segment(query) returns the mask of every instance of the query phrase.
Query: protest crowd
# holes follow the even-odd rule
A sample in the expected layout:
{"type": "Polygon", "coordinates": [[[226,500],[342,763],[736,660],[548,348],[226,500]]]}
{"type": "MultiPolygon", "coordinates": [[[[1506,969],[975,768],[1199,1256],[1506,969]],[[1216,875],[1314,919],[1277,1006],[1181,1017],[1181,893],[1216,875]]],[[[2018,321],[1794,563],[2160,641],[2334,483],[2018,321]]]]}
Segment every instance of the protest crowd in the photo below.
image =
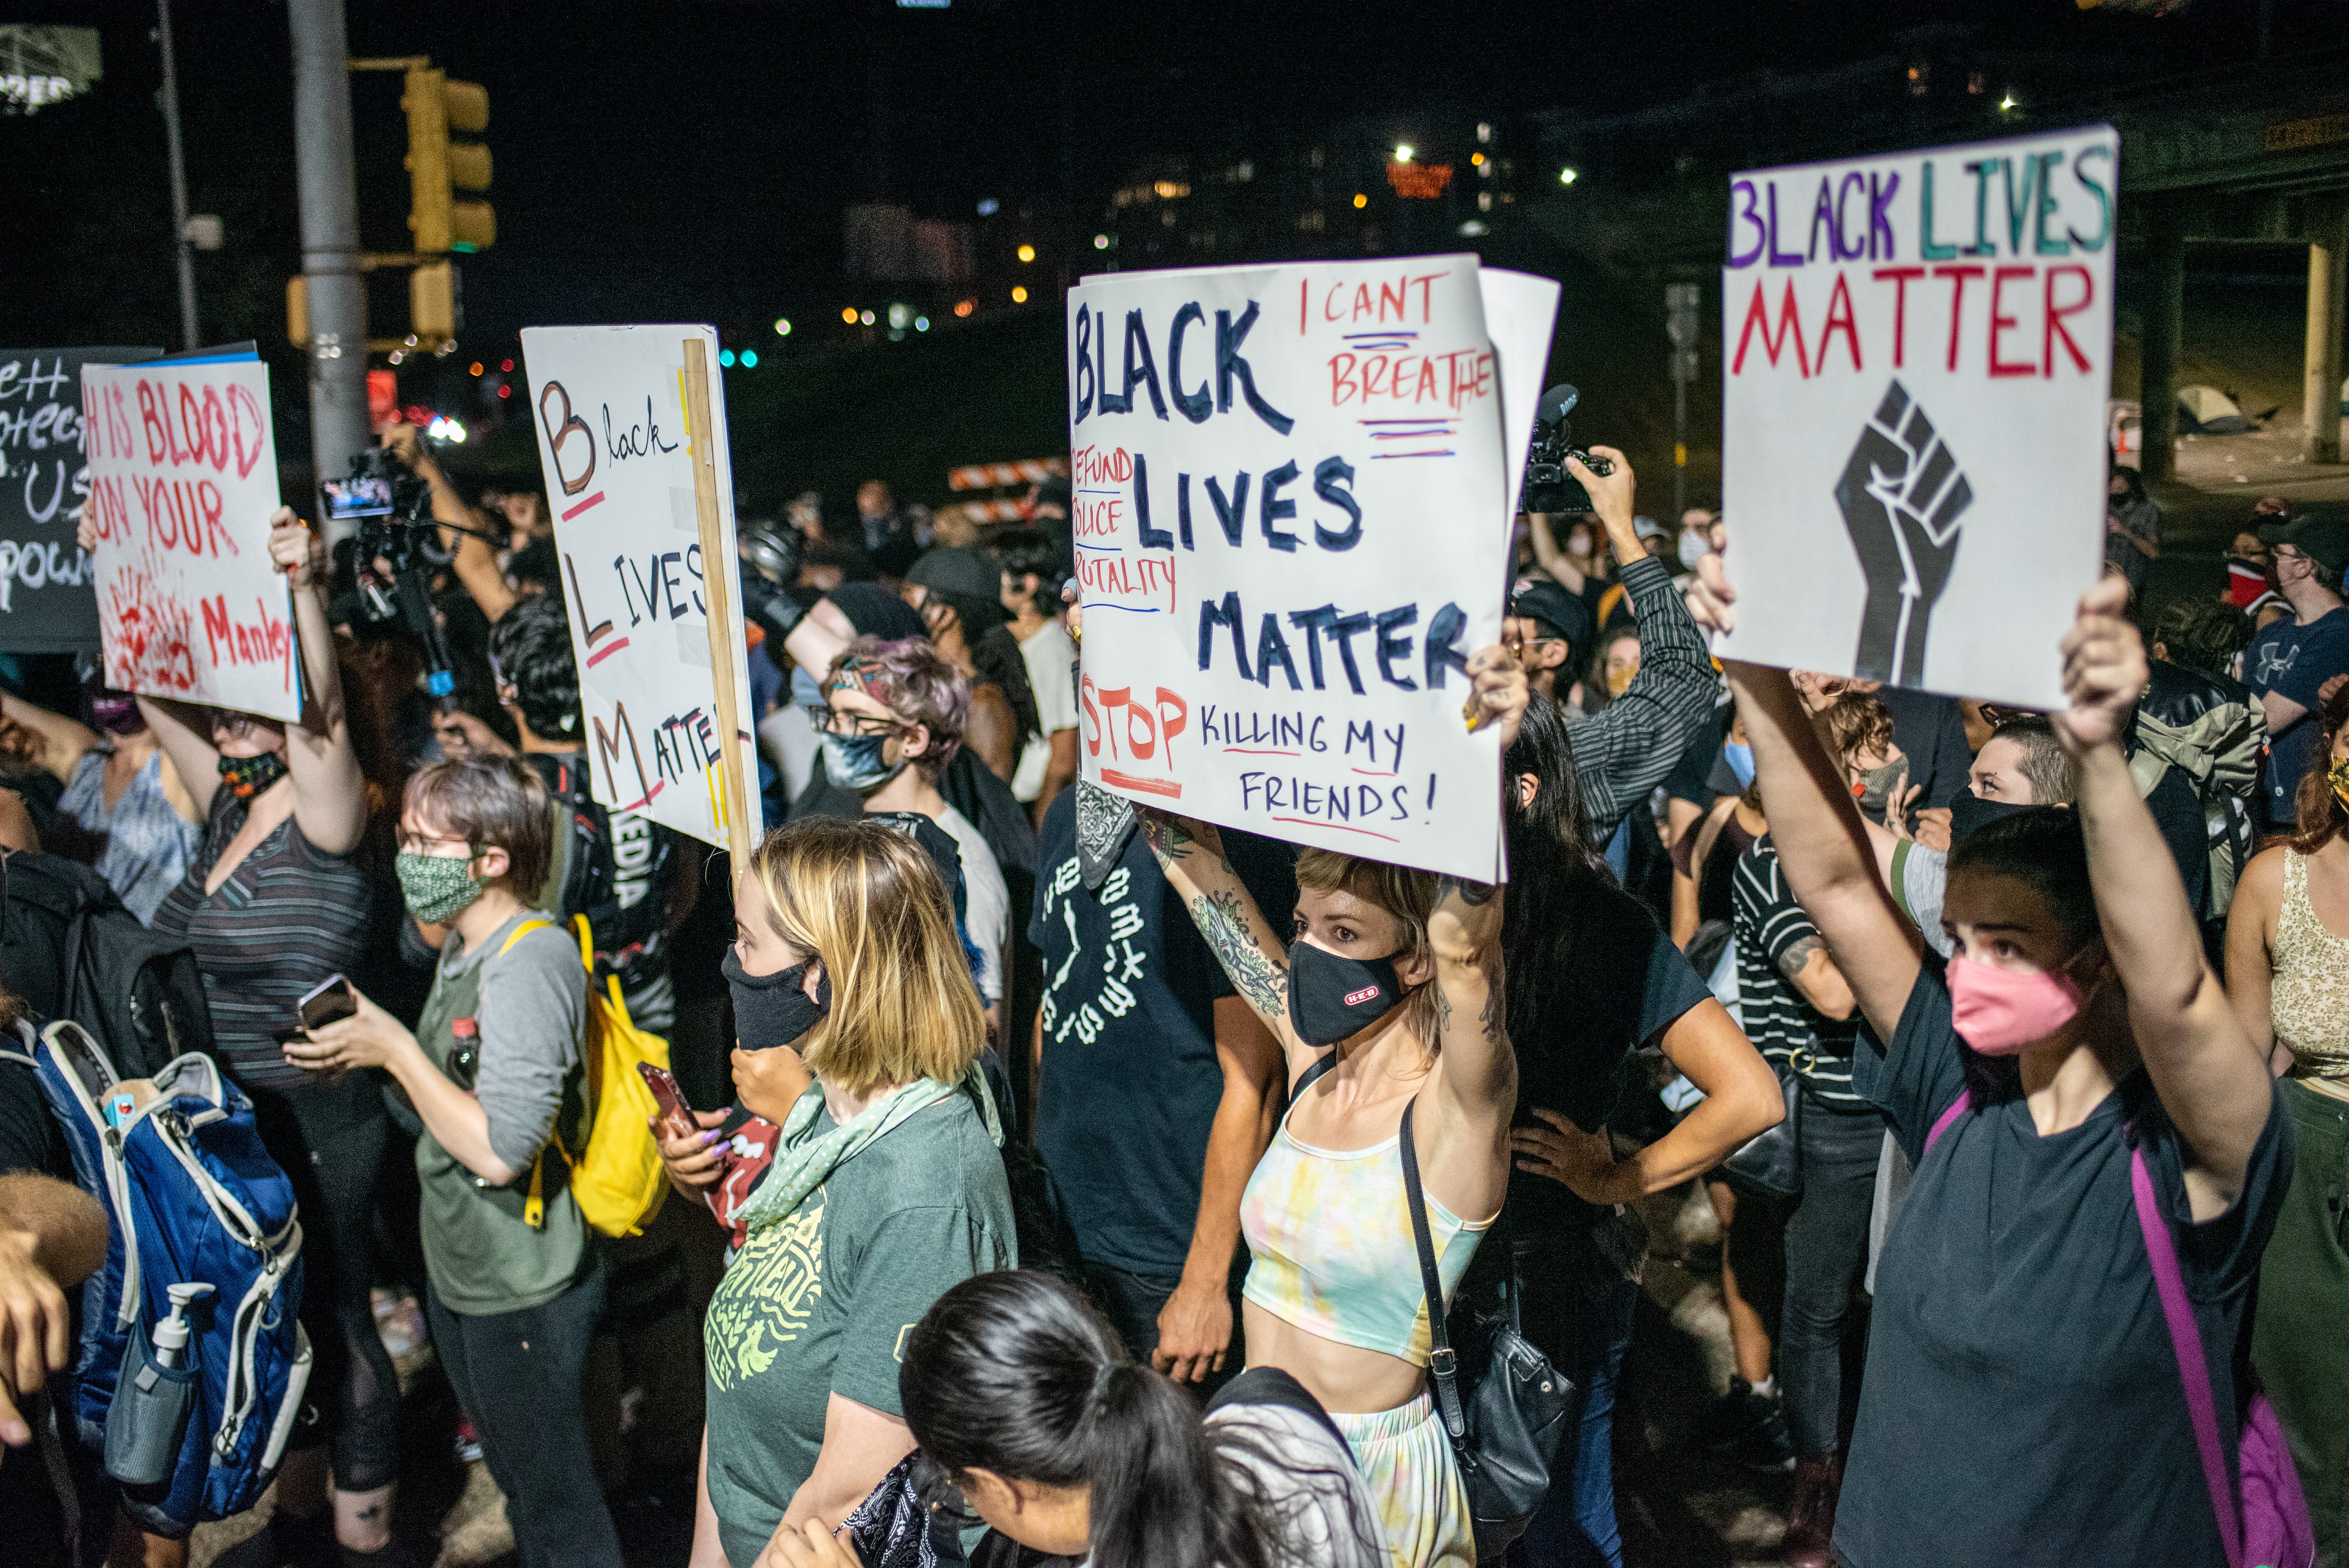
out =
{"type": "Polygon", "coordinates": [[[1102,1568],[1622,1564],[1614,1454],[1654,1216],[1710,1224],[1733,1359],[1692,1444],[1790,1485],[1785,1563],[2237,1564],[2271,1492],[2302,1498],[2318,1563],[2349,1563],[2349,521],[2265,503],[2230,550],[2226,589],[2134,618],[2161,519],[2130,470],[2113,483],[2108,568],[2041,658],[2065,700],[2045,714],[1710,655],[1758,604],[1734,514],[1648,521],[1621,451],[1567,459],[1589,508],[1521,519],[1499,641],[1461,652],[1455,722],[1497,737],[1505,882],[1440,873],[1240,830],[1100,783],[1069,480],[1036,484],[1013,523],[898,505],[885,486],[741,512],[737,574],[763,818],[745,864],[595,791],[574,603],[544,494],[452,477],[410,426],[384,446],[428,490],[443,551],[423,572],[440,647],[366,606],[374,565],[286,507],[267,520],[269,560],[290,587],[301,716],[287,721],[84,682],[0,693],[0,1560],[185,1563],[191,1527],[271,1497],[264,1522],[212,1559],[232,1568],[431,1562],[393,1521],[414,1410],[495,1480],[523,1564],[619,1564],[615,1474],[684,1476],[696,1568],[1087,1563],[1102,1568]],[[193,1484],[164,1455],[133,1480],[143,1402],[187,1387],[189,1328],[140,1315],[135,1271],[154,1234],[194,1236],[225,1175],[140,1142],[143,1109],[202,1081],[236,1130],[236,1210],[269,1264],[187,1306],[202,1345],[240,1347],[196,1382],[252,1413],[193,1484]],[[57,1088],[82,1037],[109,1053],[103,1126],[78,1123],[57,1088]],[[419,1362],[454,1398],[402,1401],[419,1362]]]}

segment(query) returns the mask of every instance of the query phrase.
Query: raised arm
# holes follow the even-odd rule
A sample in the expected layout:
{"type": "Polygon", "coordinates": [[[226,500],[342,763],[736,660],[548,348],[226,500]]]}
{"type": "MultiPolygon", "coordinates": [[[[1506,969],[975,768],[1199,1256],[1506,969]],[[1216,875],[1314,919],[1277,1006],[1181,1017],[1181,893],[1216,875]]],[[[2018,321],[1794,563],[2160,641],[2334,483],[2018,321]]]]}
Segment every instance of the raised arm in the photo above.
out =
{"type": "Polygon", "coordinates": [[[1137,810],[1145,841],[1241,998],[1280,1042],[1293,1075],[1311,1054],[1296,1037],[1288,1016],[1288,980],[1285,946],[1226,856],[1216,827],[1144,807],[1137,810]]]}
{"type": "Polygon", "coordinates": [[[450,568],[489,621],[495,623],[519,600],[498,566],[494,550],[484,536],[485,521],[481,513],[463,500],[414,427],[403,422],[386,427],[381,442],[429,484],[433,517],[445,526],[440,531],[443,546],[454,548],[450,568]]]}
{"type": "Polygon", "coordinates": [[[2216,976],[2210,973],[2177,866],[2130,774],[2119,737],[2149,675],[2138,632],[2125,620],[2127,584],[2108,577],[2082,597],[2077,619],[2064,641],[2065,693],[2072,707],[2054,717],[2057,736],[2075,760],[2080,817],[2103,938],[2125,995],[2130,1028],[2155,1088],[2191,1152],[2186,1181],[2196,1220],[2214,1218],[2234,1203],[2252,1150],[2272,1111],[2273,1087],[2261,1053],[2254,1049],[2216,976]]]}
{"type": "Polygon", "coordinates": [[[0,690],[0,714],[37,736],[44,745],[39,763],[61,781],[68,781],[81,757],[98,742],[98,734],[78,721],[38,707],[5,690],[0,690]]]}
{"type": "Polygon", "coordinates": [[[1528,513],[1530,541],[1537,562],[1543,571],[1569,593],[1578,595],[1584,591],[1587,580],[1583,568],[1557,545],[1548,513],[1528,513]]]}
{"type": "Polygon", "coordinates": [[[350,735],[331,627],[327,620],[324,589],[310,531],[283,506],[273,515],[269,546],[277,568],[289,575],[305,696],[300,721],[286,727],[287,765],[295,788],[294,817],[302,833],[318,851],[346,855],[359,843],[366,823],[364,780],[350,735]]]}
{"type": "Polygon", "coordinates": [[[1427,928],[1434,959],[1439,1057],[1438,1096],[1448,1119],[1457,1119],[1463,1127],[1504,1139],[1514,1109],[1517,1077],[1516,1057],[1506,1030],[1502,939],[1504,888],[1447,877],[1427,928]]]}
{"type": "MultiPolygon", "coordinates": [[[[1878,872],[1876,853],[1840,768],[1824,750],[1798,694],[1783,670],[1727,660],[1726,667],[1750,746],[1773,840],[1791,889],[1826,942],[1843,982],[1880,1038],[1890,1041],[1920,969],[1921,939],[1896,906],[1878,872]]],[[[1726,631],[1733,624],[1734,593],[1722,576],[1719,555],[1702,560],[1689,604],[1698,624],[1726,631]]]]}

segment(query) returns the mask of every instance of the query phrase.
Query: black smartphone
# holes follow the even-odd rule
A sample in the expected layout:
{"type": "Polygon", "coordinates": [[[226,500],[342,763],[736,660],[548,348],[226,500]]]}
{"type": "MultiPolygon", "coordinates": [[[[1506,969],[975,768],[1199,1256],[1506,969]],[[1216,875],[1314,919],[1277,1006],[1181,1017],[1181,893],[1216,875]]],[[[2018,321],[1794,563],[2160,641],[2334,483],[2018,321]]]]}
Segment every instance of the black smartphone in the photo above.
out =
{"type": "Polygon", "coordinates": [[[304,1030],[314,1031],[333,1022],[354,1016],[357,1010],[357,1000],[355,990],[345,975],[338,973],[330,976],[304,995],[296,1006],[304,1030]]]}

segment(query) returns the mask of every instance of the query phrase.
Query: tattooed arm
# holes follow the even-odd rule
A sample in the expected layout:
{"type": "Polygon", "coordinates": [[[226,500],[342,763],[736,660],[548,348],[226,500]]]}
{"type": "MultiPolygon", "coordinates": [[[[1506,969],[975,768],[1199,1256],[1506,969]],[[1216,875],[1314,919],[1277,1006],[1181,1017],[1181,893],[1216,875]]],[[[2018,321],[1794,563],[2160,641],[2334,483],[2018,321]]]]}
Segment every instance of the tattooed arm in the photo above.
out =
{"type": "Polygon", "coordinates": [[[1497,1212],[1506,1185],[1508,1130],[1517,1091],[1516,1062],[1504,1018],[1504,968],[1501,944],[1504,889],[1446,877],[1430,920],[1429,935],[1435,961],[1435,1010],[1439,1052],[1433,1094],[1422,1098],[1433,1112],[1416,1132],[1433,1191],[1457,1214],[1481,1216],[1497,1212]]]}
{"type": "Polygon", "coordinates": [[[1293,1073],[1298,1068],[1297,1054],[1304,1050],[1288,1025],[1287,950],[1225,855],[1218,832],[1213,825],[1142,807],[1137,810],[1143,833],[1159,864],[1241,997],[1281,1042],[1293,1073]]]}
{"type": "Polygon", "coordinates": [[[1857,1007],[1852,991],[1821,937],[1814,934],[1799,937],[1781,953],[1775,962],[1782,975],[1816,1011],[1837,1022],[1849,1019],[1857,1007]]]}

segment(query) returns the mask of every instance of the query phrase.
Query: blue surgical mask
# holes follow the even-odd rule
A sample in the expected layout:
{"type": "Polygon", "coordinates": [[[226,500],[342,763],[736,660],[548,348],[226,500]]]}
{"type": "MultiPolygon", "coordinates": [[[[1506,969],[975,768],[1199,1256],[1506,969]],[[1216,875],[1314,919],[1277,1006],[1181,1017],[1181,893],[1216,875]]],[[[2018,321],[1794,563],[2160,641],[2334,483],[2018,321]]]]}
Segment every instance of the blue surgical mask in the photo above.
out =
{"type": "Polygon", "coordinates": [[[857,794],[869,794],[886,785],[906,765],[904,758],[893,766],[885,761],[888,736],[841,736],[827,733],[821,738],[827,777],[833,784],[857,794]]]}
{"type": "Polygon", "coordinates": [[[1683,567],[1693,570],[1701,560],[1711,552],[1710,541],[1701,534],[1684,531],[1680,537],[1678,544],[1678,557],[1683,567]]]}
{"type": "Polygon", "coordinates": [[[1724,742],[1723,755],[1742,790],[1752,786],[1755,773],[1754,760],[1749,745],[1733,742],[1724,742]]]}

